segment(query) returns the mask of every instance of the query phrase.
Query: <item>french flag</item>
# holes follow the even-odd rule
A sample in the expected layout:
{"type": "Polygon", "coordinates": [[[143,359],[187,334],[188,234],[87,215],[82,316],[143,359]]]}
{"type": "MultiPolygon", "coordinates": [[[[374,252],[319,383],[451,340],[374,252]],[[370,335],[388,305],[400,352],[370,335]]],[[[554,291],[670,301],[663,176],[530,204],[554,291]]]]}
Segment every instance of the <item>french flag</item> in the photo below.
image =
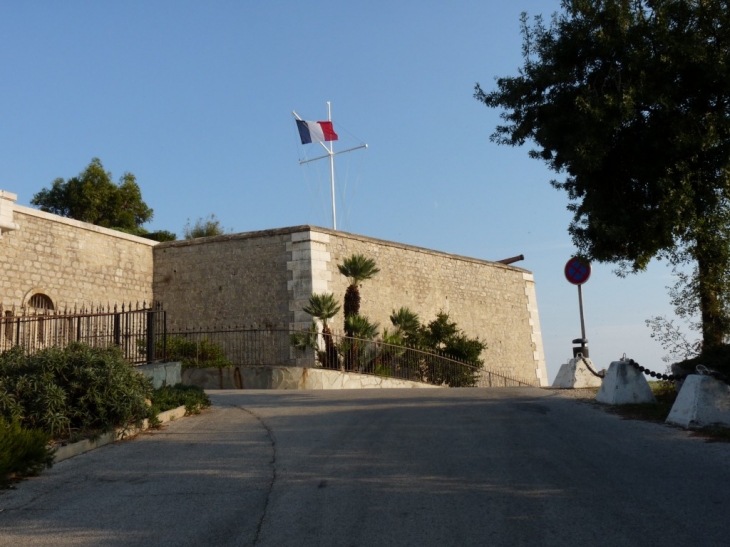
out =
{"type": "Polygon", "coordinates": [[[335,132],[331,121],[308,121],[296,120],[302,144],[306,144],[314,142],[321,142],[338,140],[338,136],[335,132]]]}

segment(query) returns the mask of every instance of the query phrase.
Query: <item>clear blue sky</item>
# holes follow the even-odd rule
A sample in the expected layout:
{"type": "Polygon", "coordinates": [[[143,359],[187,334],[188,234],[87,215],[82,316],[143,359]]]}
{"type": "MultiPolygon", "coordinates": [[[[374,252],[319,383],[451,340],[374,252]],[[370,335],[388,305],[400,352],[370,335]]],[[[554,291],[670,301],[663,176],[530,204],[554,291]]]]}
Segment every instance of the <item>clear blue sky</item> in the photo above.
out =
{"type": "MultiPolygon", "coordinates": [[[[4,80],[0,92],[0,188],[17,193],[21,205],[58,177],[69,178],[81,172],[93,157],[99,157],[117,181],[126,170],[135,175],[148,205],[155,211],[149,230],[166,229],[181,234],[185,221],[215,213],[226,227],[238,232],[306,224],[330,226],[325,165],[302,169],[296,160],[316,153],[299,145],[291,110],[308,120],[326,119],[326,101],[331,101],[340,148],[368,142],[369,150],[342,155],[338,161],[338,228],[356,233],[489,260],[524,254],[527,259],[518,265],[534,271],[550,380],[570,354],[571,340],[580,336],[576,288],[564,281],[563,266],[574,250],[566,231],[570,218],[566,196],[550,187],[551,172],[521,149],[502,148],[488,141],[499,116],[472,98],[475,82],[491,90],[495,76],[515,75],[520,62],[519,12],[548,15],[560,5],[557,0],[525,0],[514,2],[393,0],[361,2],[229,1],[166,1],[95,2],[91,1],[5,3],[0,21],[0,63],[4,80]]],[[[627,280],[614,277],[611,265],[595,265],[592,279],[584,286],[586,325],[594,362],[602,368],[625,353],[647,367],[663,372],[662,350],[643,322],[651,315],[671,313],[665,286],[673,282],[668,268],[660,263],[627,280]]]]}

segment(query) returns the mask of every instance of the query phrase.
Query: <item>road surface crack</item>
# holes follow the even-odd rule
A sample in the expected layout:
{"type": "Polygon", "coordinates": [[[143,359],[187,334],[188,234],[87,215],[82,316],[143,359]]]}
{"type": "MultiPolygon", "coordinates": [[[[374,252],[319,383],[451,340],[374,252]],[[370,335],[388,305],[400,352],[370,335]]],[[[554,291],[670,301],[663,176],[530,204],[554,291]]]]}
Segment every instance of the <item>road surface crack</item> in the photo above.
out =
{"type": "Polygon", "coordinates": [[[265,500],[261,517],[257,525],[256,532],[251,546],[254,547],[258,544],[260,538],[261,532],[269,507],[271,497],[277,477],[277,447],[276,438],[270,426],[258,415],[254,412],[243,407],[237,406],[240,409],[254,417],[263,427],[266,431],[272,448],[272,456],[270,463],[272,470],[272,474],[265,500]]]}

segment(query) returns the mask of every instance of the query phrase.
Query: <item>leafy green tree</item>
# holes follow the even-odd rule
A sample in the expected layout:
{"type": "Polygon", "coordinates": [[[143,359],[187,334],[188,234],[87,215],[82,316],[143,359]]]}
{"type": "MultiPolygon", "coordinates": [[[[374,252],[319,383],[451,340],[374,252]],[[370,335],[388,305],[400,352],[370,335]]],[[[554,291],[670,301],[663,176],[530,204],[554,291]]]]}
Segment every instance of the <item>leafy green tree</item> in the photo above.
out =
{"type": "Polygon", "coordinates": [[[60,178],[54,180],[51,187],[42,190],[33,196],[31,203],[44,211],[105,227],[132,233],[147,233],[141,226],[151,220],[154,212],[143,202],[140,189],[133,174],[124,172],[118,184],[113,183],[111,173],[104,170],[102,163],[98,158],[93,158],[88,166],[77,176],[67,180],[60,178]]]}
{"type": "Polygon", "coordinates": [[[347,318],[359,314],[360,308],[361,298],[359,290],[359,286],[363,281],[371,279],[381,270],[376,267],[375,261],[359,254],[355,254],[343,260],[343,264],[338,264],[338,269],[343,276],[347,277],[350,283],[346,290],[344,301],[345,333],[349,336],[353,336],[353,333],[348,330],[347,318]]]}
{"type": "Polygon", "coordinates": [[[419,340],[422,347],[440,352],[452,358],[469,362],[480,368],[484,361],[480,358],[483,350],[487,348],[486,343],[477,338],[471,338],[461,331],[456,323],[452,321],[447,313],[440,311],[435,319],[426,325],[419,328],[419,340]]]}
{"type": "Polygon", "coordinates": [[[142,237],[156,241],[160,242],[175,241],[177,238],[176,234],[169,231],[163,230],[158,231],[149,233],[143,233],[137,234],[142,237]]]}
{"type": "Polygon", "coordinates": [[[698,303],[705,347],[719,346],[730,331],[728,287],[730,250],[730,6],[728,0],[562,0],[562,10],[547,24],[537,16],[531,25],[524,13],[522,19],[524,63],[515,77],[497,78],[496,90],[487,93],[477,84],[474,96],[489,107],[503,109],[504,124],[498,126],[491,140],[514,147],[530,141],[535,145],[529,156],[544,161],[552,170],[565,176],[564,181],[551,181],[554,187],[567,192],[574,218],[568,229],[580,253],[599,262],[616,262],[623,273],[642,271],[653,257],[666,258],[675,264],[695,263],[694,280],[687,286],[698,303]]]}
{"type": "Polygon", "coordinates": [[[215,214],[211,214],[205,218],[198,218],[194,225],[191,225],[189,218],[184,228],[184,238],[187,240],[204,237],[209,237],[223,235],[228,232],[221,224],[220,220],[216,218],[215,214]]]}
{"type": "Polygon", "coordinates": [[[339,311],[341,307],[334,297],[333,293],[324,293],[320,294],[311,294],[308,305],[302,308],[304,312],[318,319],[322,322],[322,330],[325,346],[325,350],[322,361],[324,367],[335,369],[339,368],[338,356],[337,349],[332,338],[332,333],[329,324],[329,320],[333,318],[339,311]]]}

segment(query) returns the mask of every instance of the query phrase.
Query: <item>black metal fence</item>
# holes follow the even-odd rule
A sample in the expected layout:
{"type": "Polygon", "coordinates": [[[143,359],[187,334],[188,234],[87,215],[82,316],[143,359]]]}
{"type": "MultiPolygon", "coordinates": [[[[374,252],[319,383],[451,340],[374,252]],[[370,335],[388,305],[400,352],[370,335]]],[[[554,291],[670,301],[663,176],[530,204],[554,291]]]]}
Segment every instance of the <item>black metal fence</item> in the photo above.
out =
{"type": "Polygon", "coordinates": [[[185,366],[201,367],[234,365],[253,366],[319,366],[332,369],[453,387],[481,387],[540,386],[538,381],[496,371],[452,358],[446,355],[409,347],[384,343],[380,341],[358,339],[334,334],[328,336],[318,333],[271,329],[258,330],[230,327],[223,329],[170,330],[167,334],[167,359],[182,361],[185,366]]]}
{"type": "MultiPolygon", "coordinates": [[[[191,366],[262,365],[297,366],[303,357],[306,361],[307,356],[295,354],[290,342],[290,334],[289,330],[255,329],[246,329],[234,327],[229,328],[168,330],[166,340],[166,353],[169,360],[182,361],[185,366],[191,366]]],[[[307,366],[314,366],[314,354],[310,349],[309,356],[311,361],[307,366]]],[[[159,336],[157,346],[162,345],[159,336]]]]}
{"type": "Polygon", "coordinates": [[[64,347],[73,342],[81,342],[94,347],[104,347],[112,345],[119,347],[128,361],[134,364],[144,363],[164,359],[166,334],[166,324],[165,311],[158,306],[150,308],[144,304],[133,309],[131,304],[90,310],[66,310],[62,311],[44,310],[33,312],[23,309],[17,311],[0,309],[0,352],[17,346],[21,347],[29,354],[48,347],[64,347]],[[160,339],[162,343],[156,343],[160,339]]]}
{"type": "Polygon", "coordinates": [[[293,332],[282,329],[245,329],[236,327],[207,329],[168,330],[165,312],[159,304],[149,308],[144,304],[133,310],[131,305],[104,309],[88,310],[42,311],[37,313],[5,311],[0,307],[0,352],[19,345],[30,354],[47,347],[63,347],[72,342],[81,342],[95,347],[118,346],[129,363],[136,364],[163,361],[182,361],[185,366],[216,367],[236,365],[251,366],[294,366],[319,367],[453,387],[484,387],[539,386],[537,379],[528,379],[457,360],[446,355],[415,348],[353,338],[335,334],[326,335],[314,332],[293,332]]]}

